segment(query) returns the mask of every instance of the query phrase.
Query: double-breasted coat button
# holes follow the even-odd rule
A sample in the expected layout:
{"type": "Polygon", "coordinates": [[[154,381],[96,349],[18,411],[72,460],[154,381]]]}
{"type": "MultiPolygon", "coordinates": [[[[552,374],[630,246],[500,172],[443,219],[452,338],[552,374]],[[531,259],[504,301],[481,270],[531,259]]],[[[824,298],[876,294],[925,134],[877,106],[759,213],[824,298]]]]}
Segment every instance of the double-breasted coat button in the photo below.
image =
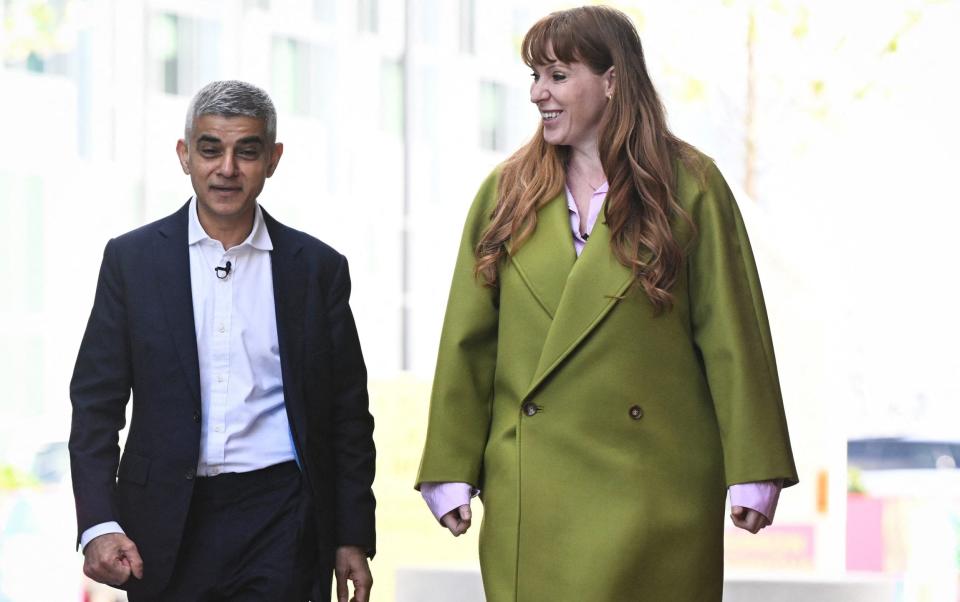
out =
{"type": "Polygon", "coordinates": [[[201,422],[200,421],[200,413],[199,411],[195,411],[193,414],[193,421],[197,423],[201,422]]]}
{"type": "Polygon", "coordinates": [[[643,416],[643,412],[642,408],[638,405],[634,405],[630,407],[629,412],[630,417],[635,420],[640,420],[643,416]]]}
{"type": "Polygon", "coordinates": [[[191,468],[186,470],[185,475],[185,479],[190,480],[194,479],[196,473],[195,469],[191,468]]]}
{"type": "Polygon", "coordinates": [[[540,408],[535,403],[527,401],[529,402],[524,403],[522,407],[522,411],[526,416],[531,417],[535,415],[539,412],[540,408]]]}

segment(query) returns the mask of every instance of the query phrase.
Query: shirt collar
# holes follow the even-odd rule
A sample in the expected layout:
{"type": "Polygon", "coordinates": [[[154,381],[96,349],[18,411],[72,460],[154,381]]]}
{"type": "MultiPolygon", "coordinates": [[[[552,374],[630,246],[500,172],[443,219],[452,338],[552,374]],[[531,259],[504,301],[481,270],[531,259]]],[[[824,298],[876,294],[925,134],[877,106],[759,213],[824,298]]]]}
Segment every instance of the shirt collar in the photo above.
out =
{"type": "MultiPolygon", "coordinates": [[[[260,205],[256,202],[253,228],[248,236],[240,246],[249,246],[262,251],[272,251],[273,247],[269,232],[264,221],[260,205]]],[[[208,239],[212,240],[200,224],[197,212],[197,200],[194,195],[190,201],[188,224],[188,245],[192,246],[200,241],[208,239]]]]}

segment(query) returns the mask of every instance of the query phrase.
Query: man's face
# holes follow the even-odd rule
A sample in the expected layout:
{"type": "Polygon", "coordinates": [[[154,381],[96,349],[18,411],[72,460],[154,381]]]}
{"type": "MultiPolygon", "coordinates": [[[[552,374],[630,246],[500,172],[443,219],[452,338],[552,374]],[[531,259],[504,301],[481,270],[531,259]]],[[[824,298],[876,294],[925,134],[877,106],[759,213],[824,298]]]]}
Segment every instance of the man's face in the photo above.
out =
{"type": "Polygon", "coordinates": [[[184,172],[189,175],[198,201],[198,211],[203,218],[216,221],[231,222],[251,217],[255,202],[265,183],[265,179],[273,175],[282,154],[282,143],[269,144],[263,120],[244,116],[202,115],[195,121],[190,141],[178,140],[177,151],[184,172]]]}

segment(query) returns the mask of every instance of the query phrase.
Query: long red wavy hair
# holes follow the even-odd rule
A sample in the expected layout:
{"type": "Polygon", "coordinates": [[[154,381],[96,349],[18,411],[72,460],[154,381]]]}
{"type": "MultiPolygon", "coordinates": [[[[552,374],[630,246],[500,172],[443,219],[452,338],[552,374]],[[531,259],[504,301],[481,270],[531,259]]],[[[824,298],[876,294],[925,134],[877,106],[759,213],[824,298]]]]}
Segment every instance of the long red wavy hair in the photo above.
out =
{"type": "MultiPolygon", "coordinates": [[[[600,6],[589,6],[552,13],[536,23],[525,35],[521,48],[522,58],[528,66],[549,64],[557,60],[567,63],[582,62],[598,75],[614,66],[615,90],[601,119],[598,143],[601,162],[609,187],[606,199],[606,222],[611,232],[611,249],[618,261],[630,269],[658,312],[673,306],[671,289],[678,277],[685,252],[671,229],[671,222],[678,218],[694,224],[675,200],[675,160],[693,161],[692,148],[669,132],[662,105],[647,71],[639,37],[628,17],[616,9],[600,6]]],[[[476,273],[488,286],[498,285],[498,267],[509,251],[514,254],[535,231],[538,210],[563,192],[570,148],[544,142],[542,123],[533,138],[503,164],[498,187],[498,200],[489,224],[476,248],[476,273]]]]}

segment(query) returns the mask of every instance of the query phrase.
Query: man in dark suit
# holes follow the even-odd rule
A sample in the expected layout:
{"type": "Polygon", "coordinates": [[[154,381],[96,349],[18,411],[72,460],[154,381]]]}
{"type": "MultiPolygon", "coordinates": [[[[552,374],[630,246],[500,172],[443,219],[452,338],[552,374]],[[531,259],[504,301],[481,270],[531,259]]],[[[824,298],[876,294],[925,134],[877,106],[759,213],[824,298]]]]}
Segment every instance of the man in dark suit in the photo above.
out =
{"type": "Polygon", "coordinates": [[[81,345],[71,385],[73,412],[70,445],[73,484],[86,574],[95,580],[127,589],[130,600],[328,600],[332,571],[336,574],[338,600],[346,602],[351,580],[356,602],[367,602],[372,581],[367,561],[375,549],[373,478],[375,455],[362,354],[349,304],[350,283],[346,259],[319,240],[274,221],[256,202],[266,179],[274,173],[284,149],[276,140],[276,112],[266,92],[244,82],[226,81],[209,83],[192,100],[177,150],[184,172],[189,175],[196,195],[175,214],[109,241],[105,250],[92,311],[81,345]],[[133,395],[129,433],[121,456],[117,442],[131,390],[133,395]]]}

